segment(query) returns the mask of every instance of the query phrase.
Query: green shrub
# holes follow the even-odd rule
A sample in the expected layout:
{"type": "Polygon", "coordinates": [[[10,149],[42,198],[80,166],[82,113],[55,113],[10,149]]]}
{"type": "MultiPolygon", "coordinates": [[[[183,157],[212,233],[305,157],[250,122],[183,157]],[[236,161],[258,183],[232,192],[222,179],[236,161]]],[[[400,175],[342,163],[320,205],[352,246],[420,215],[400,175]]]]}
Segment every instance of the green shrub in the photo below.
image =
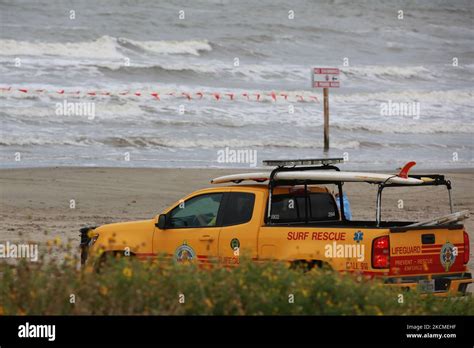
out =
{"type": "Polygon", "coordinates": [[[20,262],[16,265],[0,264],[0,314],[11,315],[119,315],[317,315],[470,315],[474,315],[474,301],[472,297],[438,298],[420,295],[416,292],[405,292],[385,286],[379,281],[365,280],[360,276],[343,275],[324,269],[313,269],[307,273],[289,268],[284,263],[255,263],[241,257],[240,267],[230,268],[216,266],[211,269],[203,269],[194,265],[165,262],[142,262],[128,258],[110,261],[98,274],[90,266],[78,269],[76,260],[58,262],[41,260],[37,263],[20,262]],[[403,294],[403,303],[399,303],[399,294],[403,294]],[[295,303],[290,303],[293,296],[295,303]]]}

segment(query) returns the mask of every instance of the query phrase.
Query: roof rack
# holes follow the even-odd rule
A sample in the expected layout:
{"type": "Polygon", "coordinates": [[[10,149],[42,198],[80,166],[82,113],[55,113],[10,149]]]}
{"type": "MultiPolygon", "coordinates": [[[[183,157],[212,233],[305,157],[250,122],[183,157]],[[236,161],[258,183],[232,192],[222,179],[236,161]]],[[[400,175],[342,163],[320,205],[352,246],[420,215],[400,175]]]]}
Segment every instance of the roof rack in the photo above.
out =
{"type": "MultiPolygon", "coordinates": [[[[275,176],[278,172],[307,171],[314,170],[331,170],[340,171],[340,169],[333,164],[345,162],[343,158],[337,157],[339,158],[311,158],[305,159],[283,160],[266,160],[262,161],[263,165],[277,167],[272,170],[269,179],[269,195],[267,211],[267,215],[265,221],[270,224],[272,223],[271,213],[272,205],[273,191],[276,186],[286,184],[283,182],[278,182],[274,180],[275,176]],[[301,166],[297,168],[296,166],[301,166]]],[[[342,182],[338,182],[337,184],[340,197],[339,197],[342,217],[345,221],[345,216],[343,202],[342,182]]],[[[303,182],[305,190],[305,200],[308,201],[308,192],[307,188],[310,183],[306,181],[303,182]]]]}
{"type": "Polygon", "coordinates": [[[344,158],[313,158],[311,159],[305,159],[283,160],[263,160],[263,164],[266,166],[287,167],[303,166],[304,165],[308,166],[315,165],[321,165],[325,166],[344,162],[344,158]]]}

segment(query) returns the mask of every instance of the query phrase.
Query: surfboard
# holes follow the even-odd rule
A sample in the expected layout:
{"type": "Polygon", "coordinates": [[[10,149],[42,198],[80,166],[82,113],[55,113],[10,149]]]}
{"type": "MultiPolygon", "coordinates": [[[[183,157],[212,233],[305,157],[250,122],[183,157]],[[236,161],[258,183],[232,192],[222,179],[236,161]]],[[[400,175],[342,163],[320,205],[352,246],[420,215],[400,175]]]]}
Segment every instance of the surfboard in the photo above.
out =
{"type": "Polygon", "coordinates": [[[257,172],[253,173],[243,173],[223,176],[216,178],[212,179],[211,182],[212,184],[216,184],[232,182],[239,183],[243,181],[250,181],[263,182],[269,180],[269,179],[271,172],[257,172]]]}
{"type": "Polygon", "coordinates": [[[407,227],[427,226],[440,225],[450,224],[451,223],[461,221],[466,219],[469,218],[470,214],[469,210],[464,210],[462,211],[453,213],[436,218],[423,221],[411,224],[406,226],[407,227]]]}
{"type": "MultiPolygon", "coordinates": [[[[411,185],[422,184],[424,180],[409,177],[405,178],[392,174],[369,173],[361,172],[346,172],[323,170],[309,171],[301,171],[279,172],[276,174],[274,179],[277,181],[298,180],[330,181],[353,182],[386,183],[392,184],[411,185]]],[[[269,180],[271,172],[255,172],[253,173],[244,173],[222,176],[211,180],[211,183],[216,184],[232,182],[237,183],[244,181],[249,181],[264,182],[269,180]]]]}

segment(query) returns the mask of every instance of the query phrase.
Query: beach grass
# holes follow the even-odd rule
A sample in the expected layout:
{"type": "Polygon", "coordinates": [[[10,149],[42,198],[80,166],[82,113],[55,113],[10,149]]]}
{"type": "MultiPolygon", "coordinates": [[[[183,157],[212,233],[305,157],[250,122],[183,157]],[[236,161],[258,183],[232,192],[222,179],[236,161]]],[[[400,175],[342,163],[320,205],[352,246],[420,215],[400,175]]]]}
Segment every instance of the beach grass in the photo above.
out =
{"type": "Polygon", "coordinates": [[[37,263],[23,260],[14,264],[0,263],[0,314],[7,315],[474,315],[474,300],[472,296],[441,298],[423,295],[415,291],[403,291],[385,286],[381,281],[364,279],[361,275],[343,275],[328,269],[313,268],[309,271],[289,268],[288,264],[275,262],[255,263],[243,256],[238,267],[224,267],[216,265],[204,268],[193,264],[182,264],[170,261],[141,261],[128,257],[109,260],[98,272],[93,266],[78,267],[78,258],[74,256],[58,260],[41,258],[37,263]]]}

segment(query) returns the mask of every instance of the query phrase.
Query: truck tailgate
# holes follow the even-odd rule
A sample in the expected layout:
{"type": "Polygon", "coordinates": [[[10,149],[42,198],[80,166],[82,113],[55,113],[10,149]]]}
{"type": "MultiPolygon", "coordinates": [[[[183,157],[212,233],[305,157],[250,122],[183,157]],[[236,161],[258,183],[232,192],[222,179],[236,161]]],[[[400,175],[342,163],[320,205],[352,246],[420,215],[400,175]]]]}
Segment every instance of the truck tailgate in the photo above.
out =
{"type": "Polygon", "coordinates": [[[391,230],[390,237],[390,275],[402,275],[441,274],[462,272],[466,269],[463,258],[464,250],[464,228],[461,226],[454,227],[408,228],[395,228],[391,230]]]}

